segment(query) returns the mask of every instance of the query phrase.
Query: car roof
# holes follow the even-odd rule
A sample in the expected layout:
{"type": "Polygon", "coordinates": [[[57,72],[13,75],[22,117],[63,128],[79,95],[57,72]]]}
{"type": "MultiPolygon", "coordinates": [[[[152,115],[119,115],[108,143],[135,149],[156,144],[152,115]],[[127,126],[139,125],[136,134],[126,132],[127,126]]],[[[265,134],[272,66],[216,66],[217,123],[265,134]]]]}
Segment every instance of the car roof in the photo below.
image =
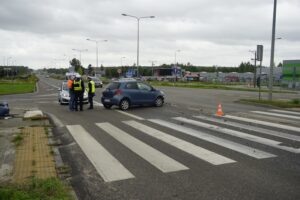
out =
{"type": "Polygon", "coordinates": [[[123,78],[119,79],[112,82],[121,82],[119,83],[124,82],[137,82],[137,80],[133,78],[123,78]]]}

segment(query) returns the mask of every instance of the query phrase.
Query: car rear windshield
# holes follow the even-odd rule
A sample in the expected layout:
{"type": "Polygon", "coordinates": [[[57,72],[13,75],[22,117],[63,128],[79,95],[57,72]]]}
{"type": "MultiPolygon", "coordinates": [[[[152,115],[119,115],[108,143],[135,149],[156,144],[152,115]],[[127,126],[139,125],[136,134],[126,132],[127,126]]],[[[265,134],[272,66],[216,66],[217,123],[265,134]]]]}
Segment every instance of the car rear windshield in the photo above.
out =
{"type": "Polygon", "coordinates": [[[114,90],[119,88],[120,84],[121,83],[115,82],[113,82],[109,84],[107,88],[107,89],[114,90]]]}

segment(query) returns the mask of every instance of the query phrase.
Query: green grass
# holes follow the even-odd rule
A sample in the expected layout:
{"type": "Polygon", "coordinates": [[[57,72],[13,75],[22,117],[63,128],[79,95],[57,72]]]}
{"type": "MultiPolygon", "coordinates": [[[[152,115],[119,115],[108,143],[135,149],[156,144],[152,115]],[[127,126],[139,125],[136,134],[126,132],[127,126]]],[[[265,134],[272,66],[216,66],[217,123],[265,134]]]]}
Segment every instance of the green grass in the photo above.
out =
{"type": "Polygon", "coordinates": [[[273,101],[266,100],[248,99],[241,99],[239,102],[243,103],[252,104],[267,105],[282,108],[300,108],[300,101],[299,99],[285,100],[271,100],[273,101]]]}
{"type": "Polygon", "coordinates": [[[35,90],[35,83],[19,83],[21,82],[15,83],[14,82],[8,83],[1,83],[0,81],[0,95],[14,94],[27,93],[34,92],[35,90]]]}
{"type": "MultiPolygon", "coordinates": [[[[172,82],[156,81],[152,81],[148,83],[152,85],[153,86],[158,86],[175,87],[190,88],[209,89],[229,90],[242,91],[258,92],[258,89],[250,88],[246,88],[230,87],[230,85],[237,85],[235,84],[227,84],[225,85],[213,83],[192,82],[172,82]]],[[[277,91],[273,91],[273,93],[293,93],[295,92],[277,91]]],[[[269,90],[261,90],[261,92],[269,92],[269,90]]]]}
{"type": "Polygon", "coordinates": [[[70,194],[68,189],[66,185],[64,185],[61,181],[56,178],[52,178],[44,180],[39,180],[35,178],[33,178],[26,184],[22,185],[18,185],[0,186],[0,200],[69,200],[73,199],[70,194]]]}
{"type": "Polygon", "coordinates": [[[31,75],[26,77],[21,77],[14,79],[0,79],[0,95],[15,94],[28,93],[35,92],[36,82],[39,79],[33,75],[31,75]]]}
{"type": "Polygon", "coordinates": [[[24,138],[23,137],[22,133],[18,133],[13,139],[12,142],[17,146],[19,146],[22,142],[24,138]]]}

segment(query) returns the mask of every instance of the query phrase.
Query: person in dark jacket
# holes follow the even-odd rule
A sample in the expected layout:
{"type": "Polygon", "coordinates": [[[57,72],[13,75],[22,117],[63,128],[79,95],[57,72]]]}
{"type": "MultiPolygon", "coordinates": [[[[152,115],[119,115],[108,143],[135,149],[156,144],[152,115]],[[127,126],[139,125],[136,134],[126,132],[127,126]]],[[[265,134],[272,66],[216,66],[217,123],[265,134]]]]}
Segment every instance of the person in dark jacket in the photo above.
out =
{"type": "Polygon", "coordinates": [[[93,98],[95,95],[95,82],[91,79],[93,78],[89,76],[88,79],[88,85],[87,89],[88,95],[88,100],[90,105],[88,109],[93,109],[93,98]]]}
{"type": "Polygon", "coordinates": [[[78,104],[79,102],[80,110],[81,111],[83,111],[83,97],[85,89],[83,81],[82,81],[80,76],[76,76],[75,80],[74,80],[72,85],[72,89],[75,95],[75,111],[78,111],[78,104]]]}

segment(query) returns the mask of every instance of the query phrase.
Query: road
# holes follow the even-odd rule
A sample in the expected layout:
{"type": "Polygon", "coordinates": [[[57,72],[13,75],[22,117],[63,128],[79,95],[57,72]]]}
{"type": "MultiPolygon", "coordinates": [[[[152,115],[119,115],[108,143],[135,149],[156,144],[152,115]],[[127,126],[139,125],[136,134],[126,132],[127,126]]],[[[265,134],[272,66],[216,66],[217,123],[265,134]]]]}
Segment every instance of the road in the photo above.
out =
{"type": "MultiPolygon", "coordinates": [[[[56,138],[61,140],[62,144],[59,149],[65,164],[71,167],[71,176],[70,181],[79,199],[152,199],[186,199],[190,200],[207,199],[248,199],[300,199],[300,137],[299,112],[290,112],[234,103],[237,99],[254,97],[258,94],[251,92],[170,88],[161,88],[167,95],[166,103],[162,108],[146,107],[139,107],[123,112],[116,108],[108,110],[103,108],[100,103],[96,103],[95,110],[88,110],[86,105],[83,112],[68,112],[68,106],[60,106],[57,101],[57,88],[59,81],[51,79],[41,78],[39,82],[39,91],[33,94],[1,96],[0,100],[7,100],[14,109],[38,108],[50,115],[56,125],[54,129],[56,138]],[[222,103],[223,109],[226,115],[222,118],[215,118],[218,103],[222,103]]],[[[274,94],[274,98],[299,98],[299,94],[274,94]]],[[[97,90],[95,101],[100,102],[102,88],[97,90]]]]}

